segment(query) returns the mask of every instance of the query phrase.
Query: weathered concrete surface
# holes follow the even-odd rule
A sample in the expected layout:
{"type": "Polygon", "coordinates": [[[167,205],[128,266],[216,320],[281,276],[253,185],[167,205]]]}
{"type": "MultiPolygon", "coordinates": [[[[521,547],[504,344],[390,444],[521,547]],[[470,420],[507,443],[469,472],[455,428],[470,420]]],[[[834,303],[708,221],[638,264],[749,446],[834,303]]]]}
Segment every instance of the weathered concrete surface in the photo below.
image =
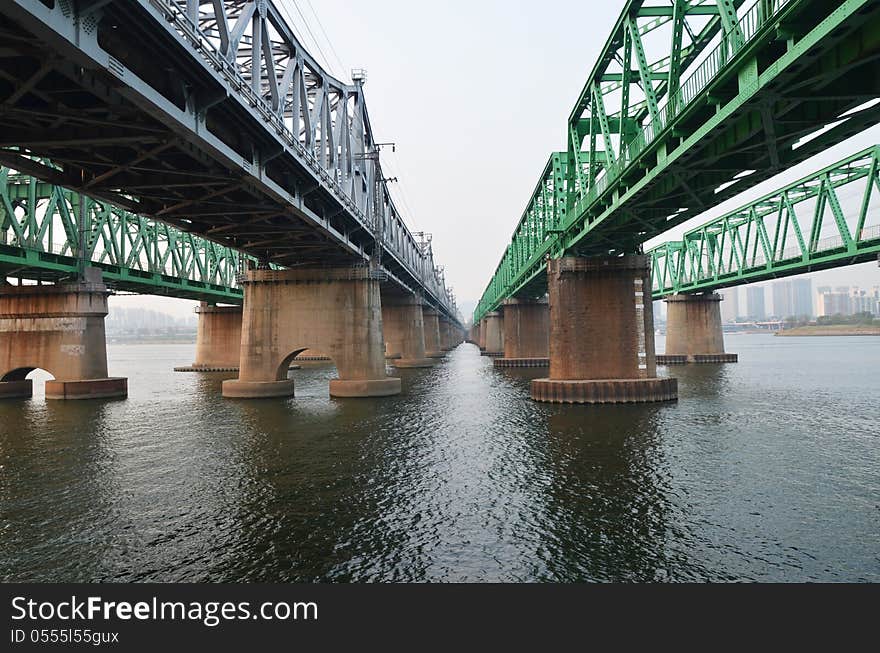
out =
{"type": "Polygon", "coordinates": [[[386,377],[379,282],[371,278],[366,268],[324,268],[286,270],[250,270],[244,283],[245,295],[242,329],[239,379],[223,382],[223,396],[249,398],[293,395],[293,384],[287,378],[288,367],[295,356],[308,349],[316,350],[330,357],[337,367],[339,378],[330,382],[330,395],[343,397],[388,395],[400,393],[400,379],[386,377]]]}
{"type": "Polygon", "coordinates": [[[442,358],[444,354],[441,344],[441,335],[439,314],[437,310],[426,305],[422,307],[424,336],[425,354],[426,358],[442,358]]]}
{"type": "Polygon", "coordinates": [[[47,399],[58,399],[62,400],[83,399],[114,398],[127,396],[127,378],[106,378],[102,379],[71,381],[49,380],[45,381],[45,394],[47,399]]]}
{"type": "Polygon", "coordinates": [[[459,337],[458,327],[450,320],[444,317],[440,321],[441,346],[442,350],[447,352],[453,350],[459,345],[461,341],[459,337]]]}
{"type": "Polygon", "coordinates": [[[503,356],[505,350],[504,339],[504,315],[500,312],[490,312],[483,318],[486,325],[485,336],[485,355],[494,356],[503,356]]]}
{"type": "Polygon", "coordinates": [[[550,304],[550,378],[532,380],[531,393],[535,400],[565,403],[601,403],[659,401],[676,398],[677,386],[676,379],[658,379],[656,373],[649,259],[641,254],[620,257],[566,258],[548,260],[548,284],[550,304]]]}
{"type": "Polygon", "coordinates": [[[0,382],[0,399],[29,398],[33,396],[33,383],[31,379],[26,379],[18,381],[10,381],[0,382]]]}
{"type": "Polygon", "coordinates": [[[192,366],[194,370],[211,371],[226,371],[231,369],[238,370],[241,347],[242,315],[242,306],[212,306],[202,301],[195,311],[198,315],[198,325],[196,347],[196,357],[192,366]]]}
{"type": "Polygon", "coordinates": [[[504,302],[503,308],[504,342],[504,359],[545,359],[549,357],[549,304],[547,300],[529,300],[509,299],[504,302]]]}
{"type": "MultiPolygon", "coordinates": [[[[107,303],[108,290],[101,281],[100,270],[88,269],[84,282],[46,286],[0,286],[0,382],[22,382],[31,371],[40,367],[53,375],[55,380],[46,382],[46,398],[80,399],[127,396],[127,380],[119,378],[108,378],[104,319],[108,312],[107,303]]],[[[5,386],[7,392],[25,392],[24,385],[19,384],[17,390],[12,386],[5,386]]]]}
{"type": "Polygon", "coordinates": [[[692,295],[684,294],[676,294],[666,298],[667,315],[666,351],[662,360],[668,364],[679,364],[679,362],[702,363],[736,362],[737,358],[735,354],[725,354],[720,306],[723,297],[718,293],[692,295]]]}
{"type": "Polygon", "coordinates": [[[593,380],[558,380],[544,379],[532,382],[531,394],[534,400],[551,403],[642,403],[677,400],[677,386],[676,379],[668,378],[646,378],[640,379],[593,380]]]}
{"type": "Polygon", "coordinates": [[[401,368],[423,368],[433,366],[433,361],[425,356],[425,342],[422,303],[421,299],[411,295],[386,294],[382,296],[382,328],[386,344],[386,356],[393,351],[401,356],[392,360],[392,365],[401,368]]]}

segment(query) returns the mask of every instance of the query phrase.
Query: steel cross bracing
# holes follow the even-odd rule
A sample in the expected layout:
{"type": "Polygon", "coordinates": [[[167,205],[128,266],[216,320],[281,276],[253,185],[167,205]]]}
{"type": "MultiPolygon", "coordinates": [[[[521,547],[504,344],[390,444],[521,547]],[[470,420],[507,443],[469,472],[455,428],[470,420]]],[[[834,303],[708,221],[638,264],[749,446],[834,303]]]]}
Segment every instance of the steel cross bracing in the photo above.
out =
{"type": "Polygon", "coordinates": [[[31,177],[14,173],[7,168],[0,168],[0,276],[55,282],[77,277],[82,259],[102,270],[105,282],[113,289],[146,294],[160,294],[215,303],[241,303],[244,295],[237,285],[237,276],[248,267],[256,265],[255,259],[230,248],[155,221],[31,177]]]}
{"type": "Polygon", "coordinates": [[[880,254],[880,145],[856,154],[687,232],[680,241],[668,242],[650,250],[654,298],[680,293],[708,292],[721,288],[876,260],[880,254]]]}
{"type": "MultiPolygon", "coordinates": [[[[556,209],[554,225],[540,224],[517,230],[474,314],[477,320],[510,296],[542,294],[545,283],[545,258],[566,255],[610,255],[640,251],[641,244],[776,173],[810,157],[880,121],[880,61],[880,0],[702,0],[694,2],[675,0],[654,4],[632,0],[627,2],[566,124],[567,150],[563,155],[565,208],[556,209]]],[[[534,213],[536,198],[533,194],[522,219],[534,213]]]]}
{"type": "Polygon", "coordinates": [[[372,265],[382,279],[419,295],[457,322],[455,302],[431,256],[408,229],[387,188],[364,98],[363,79],[347,85],[326,72],[301,44],[272,0],[5,0],[0,6],[0,123],[0,162],[18,171],[104,200],[138,215],[156,219],[278,266],[372,265]]]}

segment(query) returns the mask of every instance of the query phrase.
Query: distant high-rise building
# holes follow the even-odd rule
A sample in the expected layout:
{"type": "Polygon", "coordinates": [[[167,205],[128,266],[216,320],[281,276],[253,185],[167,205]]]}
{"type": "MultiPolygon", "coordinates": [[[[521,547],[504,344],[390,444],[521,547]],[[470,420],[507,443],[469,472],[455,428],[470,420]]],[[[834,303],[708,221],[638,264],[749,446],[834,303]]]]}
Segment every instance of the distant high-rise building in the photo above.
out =
{"type": "Polygon", "coordinates": [[[777,317],[783,319],[794,315],[792,286],[791,281],[779,281],[772,284],[773,308],[773,314],[777,317]]]}
{"type": "Polygon", "coordinates": [[[783,319],[790,317],[800,317],[804,316],[811,317],[813,314],[812,281],[808,278],[805,279],[795,279],[776,282],[772,285],[773,301],[773,312],[776,317],[783,319]]]}
{"type": "Polygon", "coordinates": [[[653,312],[655,319],[664,320],[666,319],[666,307],[665,303],[661,300],[655,300],[653,303],[653,312]]]}
{"type": "Polygon", "coordinates": [[[862,308],[866,303],[859,288],[852,288],[845,286],[837,287],[832,290],[830,287],[824,286],[817,289],[818,297],[818,315],[823,316],[833,316],[837,315],[848,316],[852,315],[856,312],[862,312],[862,308]]]}
{"type": "Polygon", "coordinates": [[[812,287],[812,280],[809,278],[792,279],[793,311],[794,316],[807,316],[812,317],[814,313],[812,287]]]}
{"type": "Polygon", "coordinates": [[[720,292],[723,298],[721,305],[721,314],[723,322],[734,322],[739,315],[739,288],[726,288],[720,292]]]}
{"type": "Polygon", "coordinates": [[[764,286],[750,286],[746,288],[746,301],[748,317],[757,320],[762,320],[766,318],[764,291],[764,286]]]}

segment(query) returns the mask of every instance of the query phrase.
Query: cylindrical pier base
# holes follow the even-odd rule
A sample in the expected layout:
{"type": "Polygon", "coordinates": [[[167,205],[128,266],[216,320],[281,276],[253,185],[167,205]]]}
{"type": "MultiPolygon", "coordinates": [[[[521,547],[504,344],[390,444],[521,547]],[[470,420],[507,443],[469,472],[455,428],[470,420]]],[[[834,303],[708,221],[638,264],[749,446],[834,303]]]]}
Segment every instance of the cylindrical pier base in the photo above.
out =
{"type": "Polygon", "coordinates": [[[500,312],[491,312],[484,317],[485,329],[485,334],[484,355],[494,357],[500,357],[504,355],[504,315],[500,312]]]}
{"type": "Polygon", "coordinates": [[[386,345],[386,358],[396,368],[428,368],[435,362],[425,356],[425,342],[422,300],[412,295],[388,295],[382,297],[382,324],[386,345]],[[395,353],[400,355],[391,358],[395,353]]]}
{"type": "Polygon", "coordinates": [[[127,378],[106,378],[104,379],[78,380],[72,381],[46,380],[45,385],[45,393],[46,399],[67,400],[99,399],[110,398],[127,398],[127,378]]]}
{"type": "Polygon", "coordinates": [[[653,378],[651,379],[597,380],[560,380],[540,379],[531,381],[531,395],[534,400],[552,403],[640,403],[677,400],[677,380],[673,378],[653,378]]]}
{"type": "Polygon", "coordinates": [[[222,395],[227,398],[239,398],[248,399],[269,398],[290,397],[294,396],[294,381],[290,380],[272,381],[265,382],[253,381],[250,382],[235,379],[222,382],[222,395]]]}
{"type": "Polygon", "coordinates": [[[389,377],[385,379],[367,380],[331,380],[330,385],[330,396],[340,398],[362,398],[391,396],[400,394],[402,387],[400,378],[389,377]]]}
{"type": "Polygon", "coordinates": [[[550,378],[533,380],[531,384],[531,397],[539,401],[562,403],[617,403],[666,401],[677,399],[677,380],[657,378],[653,337],[653,320],[649,261],[643,254],[618,257],[598,257],[590,258],[568,257],[548,260],[548,287],[550,299],[550,378]]]}
{"type": "Polygon", "coordinates": [[[723,298],[720,294],[711,293],[694,295],[682,294],[671,295],[664,300],[667,305],[666,353],[660,359],[661,364],[709,363],[726,363],[737,362],[737,355],[725,353],[720,305],[723,298]]]}
{"type": "Polygon", "coordinates": [[[439,314],[437,310],[429,306],[422,306],[423,317],[424,339],[425,357],[431,359],[442,358],[446,355],[443,350],[439,314]]]}
{"type": "Polygon", "coordinates": [[[504,349],[503,358],[496,358],[493,364],[497,367],[537,367],[549,365],[549,306],[546,299],[533,300],[507,299],[503,306],[504,349]]]}

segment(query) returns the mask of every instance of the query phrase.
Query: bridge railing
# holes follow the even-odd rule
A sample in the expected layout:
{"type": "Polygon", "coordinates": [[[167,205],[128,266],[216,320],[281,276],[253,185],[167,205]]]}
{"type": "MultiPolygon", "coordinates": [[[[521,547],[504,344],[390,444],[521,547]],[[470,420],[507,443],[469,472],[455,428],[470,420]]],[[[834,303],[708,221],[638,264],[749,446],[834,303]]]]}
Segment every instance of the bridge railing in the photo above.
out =
{"type": "Polygon", "coordinates": [[[657,117],[641,127],[636,137],[624,145],[615,162],[605,166],[603,175],[577,199],[572,215],[574,217],[584,213],[641,155],[670,124],[676,118],[689,108],[692,103],[726,68],[727,63],[748,46],[764,26],[770,24],[778,14],[791,0],[757,0],[737,22],[735,29],[724,32],[718,44],[659,109],[657,117]]]}

